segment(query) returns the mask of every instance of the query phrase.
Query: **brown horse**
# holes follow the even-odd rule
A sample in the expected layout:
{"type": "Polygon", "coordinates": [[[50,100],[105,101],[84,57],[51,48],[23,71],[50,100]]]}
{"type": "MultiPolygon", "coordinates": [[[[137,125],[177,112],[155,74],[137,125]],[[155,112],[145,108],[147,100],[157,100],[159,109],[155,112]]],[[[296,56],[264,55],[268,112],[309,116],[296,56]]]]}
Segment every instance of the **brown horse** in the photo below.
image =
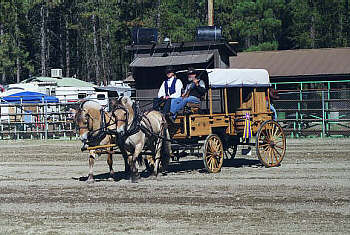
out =
{"type": "Polygon", "coordinates": [[[167,123],[164,117],[160,112],[152,110],[141,114],[138,109],[129,97],[123,97],[119,100],[120,105],[114,109],[114,114],[115,118],[118,143],[119,147],[123,153],[124,159],[128,158],[128,164],[130,168],[131,178],[132,182],[135,182],[139,176],[137,167],[136,166],[136,162],[143,150],[151,152],[155,162],[153,171],[153,175],[157,177],[161,162],[165,168],[169,161],[171,154],[170,137],[167,126],[167,123]]]}
{"type": "MultiPolygon", "coordinates": [[[[77,128],[79,131],[80,140],[82,141],[83,145],[81,148],[82,151],[86,150],[88,146],[89,147],[101,145],[105,145],[115,143],[115,138],[110,131],[116,128],[113,116],[109,113],[105,112],[102,107],[97,101],[88,100],[84,101],[76,111],[74,115],[77,128]]],[[[97,155],[96,150],[89,150],[89,172],[87,182],[94,182],[93,173],[93,168],[96,156],[97,155]]],[[[114,174],[112,153],[108,152],[107,163],[109,165],[109,169],[110,179],[113,179],[114,174]]]]}

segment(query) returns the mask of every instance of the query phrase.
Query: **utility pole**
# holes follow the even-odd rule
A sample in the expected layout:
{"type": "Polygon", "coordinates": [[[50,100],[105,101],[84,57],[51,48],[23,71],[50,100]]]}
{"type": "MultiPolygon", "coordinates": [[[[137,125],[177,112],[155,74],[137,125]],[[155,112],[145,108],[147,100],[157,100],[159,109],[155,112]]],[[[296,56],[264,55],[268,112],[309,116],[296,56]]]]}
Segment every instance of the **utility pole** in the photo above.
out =
{"type": "Polygon", "coordinates": [[[213,10],[214,4],[214,0],[208,0],[208,26],[213,26],[214,24],[214,8],[213,10]]]}

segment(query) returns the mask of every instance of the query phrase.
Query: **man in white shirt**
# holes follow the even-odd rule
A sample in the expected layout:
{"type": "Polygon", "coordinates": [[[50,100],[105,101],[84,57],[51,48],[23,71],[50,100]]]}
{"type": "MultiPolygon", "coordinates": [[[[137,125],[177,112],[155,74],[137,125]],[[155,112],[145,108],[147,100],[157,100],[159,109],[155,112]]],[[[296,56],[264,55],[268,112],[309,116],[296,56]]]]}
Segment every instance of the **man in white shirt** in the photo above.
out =
{"type": "Polygon", "coordinates": [[[159,110],[159,108],[160,104],[164,103],[164,107],[163,108],[162,113],[165,114],[169,113],[170,110],[171,100],[172,99],[181,97],[181,93],[183,86],[183,85],[180,79],[177,79],[174,73],[174,70],[172,66],[168,66],[165,71],[166,75],[165,79],[162,84],[158,92],[158,98],[154,99],[153,106],[154,109],[159,110]]]}

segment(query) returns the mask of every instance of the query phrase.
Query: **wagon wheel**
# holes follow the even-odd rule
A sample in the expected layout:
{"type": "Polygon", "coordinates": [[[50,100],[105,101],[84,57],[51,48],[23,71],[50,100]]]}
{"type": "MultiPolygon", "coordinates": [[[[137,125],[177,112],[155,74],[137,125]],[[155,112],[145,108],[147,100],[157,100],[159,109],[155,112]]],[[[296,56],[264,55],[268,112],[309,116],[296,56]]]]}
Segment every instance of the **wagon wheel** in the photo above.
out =
{"type": "Polygon", "coordinates": [[[224,153],[223,146],[222,142],[218,136],[214,134],[210,134],[206,139],[204,143],[203,150],[203,158],[204,164],[206,168],[209,173],[216,173],[220,171],[223,164],[224,153]]]}
{"type": "Polygon", "coordinates": [[[284,132],[281,126],[275,121],[271,120],[262,123],[257,133],[256,140],[256,152],[261,163],[267,167],[272,167],[279,166],[284,157],[286,149],[286,140],[284,132]]]}

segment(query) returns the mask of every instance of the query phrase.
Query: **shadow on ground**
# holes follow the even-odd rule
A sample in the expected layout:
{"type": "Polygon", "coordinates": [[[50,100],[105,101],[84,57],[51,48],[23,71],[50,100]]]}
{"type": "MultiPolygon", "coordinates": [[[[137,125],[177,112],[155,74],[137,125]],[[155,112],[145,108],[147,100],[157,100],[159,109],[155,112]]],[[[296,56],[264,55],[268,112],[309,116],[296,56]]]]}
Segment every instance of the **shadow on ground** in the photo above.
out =
{"type": "MultiPolygon", "coordinates": [[[[166,175],[169,173],[189,173],[195,171],[199,173],[208,173],[205,168],[202,160],[190,160],[186,161],[186,160],[181,161],[176,162],[171,162],[168,167],[168,169],[162,175],[166,175]]],[[[259,160],[252,160],[240,158],[230,160],[225,159],[222,167],[234,168],[251,167],[263,167],[259,160]]],[[[125,180],[129,180],[129,175],[126,171],[114,172],[113,178],[111,178],[109,173],[106,173],[94,175],[94,179],[96,182],[105,181],[109,181],[113,180],[116,181],[125,180]]],[[[148,178],[152,176],[151,172],[145,170],[140,173],[140,178],[148,178]]],[[[83,176],[78,178],[73,177],[74,180],[85,181],[89,178],[87,176],[83,176]]]]}

